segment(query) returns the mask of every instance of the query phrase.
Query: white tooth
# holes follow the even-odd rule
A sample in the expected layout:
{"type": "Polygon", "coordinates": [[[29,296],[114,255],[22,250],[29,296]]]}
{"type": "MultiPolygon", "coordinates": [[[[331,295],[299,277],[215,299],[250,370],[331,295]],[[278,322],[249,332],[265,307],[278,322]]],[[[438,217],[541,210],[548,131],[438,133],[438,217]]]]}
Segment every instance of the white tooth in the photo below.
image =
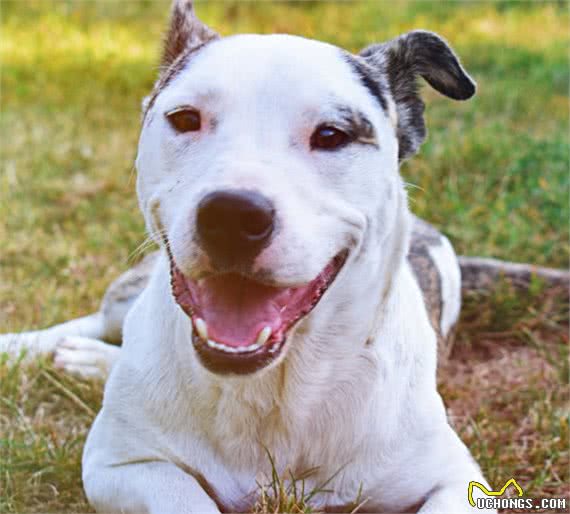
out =
{"type": "Polygon", "coordinates": [[[234,347],[223,344],[207,338],[207,326],[204,320],[200,318],[197,318],[194,323],[197,332],[200,337],[205,340],[208,346],[215,349],[229,353],[245,353],[257,350],[265,344],[269,338],[272,332],[271,328],[267,326],[262,329],[259,334],[256,342],[248,346],[234,347]]]}
{"type": "Polygon", "coordinates": [[[248,346],[243,347],[239,347],[238,351],[239,353],[243,353],[250,352],[256,350],[262,346],[262,344],[256,343],[255,343],[248,346]]]}
{"type": "Polygon", "coordinates": [[[222,349],[222,345],[212,340],[207,340],[207,343],[210,347],[218,349],[222,349]]]}
{"type": "MultiPolygon", "coordinates": [[[[255,344],[261,346],[265,344],[269,338],[272,332],[272,330],[269,326],[265,326],[259,333],[255,344]]],[[[250,345],[253,346],[255,345],[250,345]]]]}
{"type": "Polygon", "coordinates": [[[216,342],[212,340],[207,340],[207,345],[215,349],[229,353],[237,353],[239,350],[236,348],[220,343],[216,342]]]}
{"type": "Polygon", "coordinates": [[[200,337],[204,340],[208,341],[208,333],[207,326],[206,322],[202,319],[197,317],[194,323],[196,331],[200,337]]]}

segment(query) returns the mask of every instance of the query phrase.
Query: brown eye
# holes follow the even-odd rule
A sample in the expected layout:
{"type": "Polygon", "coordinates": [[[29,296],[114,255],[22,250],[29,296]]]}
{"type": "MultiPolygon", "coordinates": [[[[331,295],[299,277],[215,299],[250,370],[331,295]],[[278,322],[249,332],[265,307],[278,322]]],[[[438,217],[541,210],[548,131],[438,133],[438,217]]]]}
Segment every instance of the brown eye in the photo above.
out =
{"type": "Polygon", "coordinates": [[[201,117],[199,112],[193,109],[179,109],[165,114],[170,124],[177,132],[182,133],[194,131],[199,131],[201,127],[201,117]]]}
{"type": "Polygon", "coordinates": [[[350,142],[350,138],[349,135],[333,126],[325,125],[320,125],[311,136],[310,144],[312,149],[330,150],[334,150],[344,146],[350,142]]]}

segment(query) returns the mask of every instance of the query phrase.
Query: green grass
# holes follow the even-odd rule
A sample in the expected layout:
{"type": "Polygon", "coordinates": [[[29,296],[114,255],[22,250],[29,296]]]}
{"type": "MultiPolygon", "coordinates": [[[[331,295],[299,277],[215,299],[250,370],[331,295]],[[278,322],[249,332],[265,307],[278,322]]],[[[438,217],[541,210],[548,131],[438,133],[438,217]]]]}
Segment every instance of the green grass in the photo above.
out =
{"type": "MultiPolygon", "coordinates": [[[[0,162],[0,332],[45,326],[93,311],[110,281],[129,265],[129,256],[145,236],[135,197],[133,165],[139,126],[140,102],[155,80],[159,44],[167,13],[166,3],[147,1],[3,1],[0,39],[1,75],[0,162]]],[[[319,3],[199,3],[198,14],[223,34],[239,32],[289,32],[326,40],[354,51],[413,28],[436,30],[451,42],[480,88],[475,100],[459,104],[443,98],[425,88],[429,137],[419,156],[403,165],[404,179],[420,187],[410,189],[413,210],[447,232],[460,253],[567,267],[570,253],[568,222],[569,169],[568,114],[568,13],[566,3],[534,3],[422,2],[319,3]]],[[[457,421],[459,430],[495,486],[515,474],[534,495],[568,494],[568,426],[567,303],[560,294],[540,293],[524,298],[502,290],[490,297],[468,298],[456,358],[441,373],[442,391],[457,421]]],[[[46,363],[27,369],[2,366],[0,378],[0,511],[86,511],[80,485],[80,446],[100,398],[101,386],[61,376],[46,363]]]]}

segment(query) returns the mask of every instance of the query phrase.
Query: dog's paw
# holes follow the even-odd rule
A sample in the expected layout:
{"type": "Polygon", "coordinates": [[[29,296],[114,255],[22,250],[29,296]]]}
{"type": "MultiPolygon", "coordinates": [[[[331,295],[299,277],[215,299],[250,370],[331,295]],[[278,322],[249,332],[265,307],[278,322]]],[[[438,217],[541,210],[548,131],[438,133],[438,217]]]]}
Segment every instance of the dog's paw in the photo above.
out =
{"type": "Polygon", "coordinates": [[[106,379],[118,357],[120,348],[106,343],[100,340],[77,336],[67,336],[58,342],[54,351],[54,366],[71,374],[85,378],[95,378],[106,379]]]}

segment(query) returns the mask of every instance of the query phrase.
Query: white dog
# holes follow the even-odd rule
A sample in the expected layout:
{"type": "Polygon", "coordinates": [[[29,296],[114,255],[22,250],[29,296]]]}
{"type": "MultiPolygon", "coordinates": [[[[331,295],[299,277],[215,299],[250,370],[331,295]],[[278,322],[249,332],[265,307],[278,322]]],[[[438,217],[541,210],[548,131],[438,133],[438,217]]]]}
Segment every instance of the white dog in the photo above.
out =
{"type": "Polygon", "coordinates": [[[416,152],[426,134],[416,79],[421,76],[440,93],[459,101],[473,96],[476,87],[448,45],[434,33],[414,31],[354,55],[329,44],[286,35],[244,35],[221,38],[194,17],[190,0],[177,0],[174,6],[159,79],[145,106],[137,159],[139,201],[149,231],[162,248],[157,258],[144,264],[153,274],[132,308],[129,302],[136,294],[112,298],[110,310],[54,329],[44,350],[70,333],[58,349],[57,362],[65,369],[93,374],[114,367],[106,386],[103,406],[88,436],[83,461],[83,481],[90,503],[101,512],[159,513],[249,511],[257,500],[257,481],[271,472],[265,449],[273,455],[279,472],[297,476],[314,467],[306,488],[327,482],[331,492],[314,497],[315,508],[343,510],[361,493],[365,511],[456,513],[476,511],[467,502],[469,481],[485,482],[468,451],[447,422],[444,406],[436,388],[436,346],[447,338],[459,312],[459,268],[448,240],[410,214],[398,163],[416,152]],[[79,327],[88,338],[120,338],[123,329],[122,350],[93,339],[77,338],[79,327]]]}

